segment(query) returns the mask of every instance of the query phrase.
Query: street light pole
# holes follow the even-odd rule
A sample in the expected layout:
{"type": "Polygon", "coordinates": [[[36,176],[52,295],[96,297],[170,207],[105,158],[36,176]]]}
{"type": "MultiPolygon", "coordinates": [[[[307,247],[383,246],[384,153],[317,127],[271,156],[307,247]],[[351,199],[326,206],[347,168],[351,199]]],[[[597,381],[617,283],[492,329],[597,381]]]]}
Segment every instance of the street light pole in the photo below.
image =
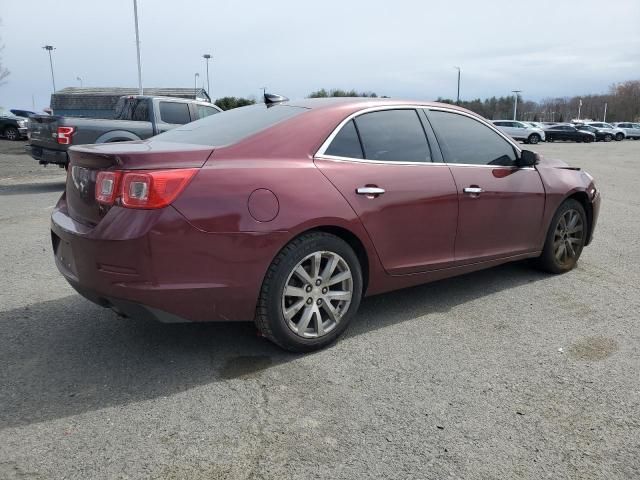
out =
{"type": "Polygon", "coordinates": [[[581,112],[582,103],[582,99],[579,99],[578,117],[577,119],[580,120],[581,112]]]}
{"type": "Polygon", "coordinates": [[[197,82],[199,77],[199,73],[195,73],[194,78],[194,99],[196,99],[197,93],[197,82]]]}
{"type": "Polygon", "coordinates": [[[457,78],[457,97],[456,104],[459,104],[460,102],[460,86],[461,72],[461,68],[457,66],[452,67],[456,69],[457,69],[458,73],[457,78]]]}
{"type": "Polygon", "coordinates": [[[133,0],[134,11],[135,31],[136,40],[137,60],[138,74],[139,94],[143,95],[142,77],[141,68],[140,42],[139,37],[138,19],[137,6],[137,0],[133,0]]]}
{"type": "Polygon", "coordinates": [[[518,98],[518,94],[522,92],[521,90],[515,90],[511,91],[515,94],[514,103],[514,108],[513,119],[515,122],[517,115],[517,108],[518,98]]]}
{"type": "Polygon", "coordinates": [[[50,62],[51,73],[52,79],[53,89],[53,93],[55,93],[56,89],[55,82],[53,66],[52,61],[52,55],[51,51],[55,49],[52,45],[46,45],[42,47],[42,48],[48,51],[50,62]]]}
{"type": "Polygon", "coordinates": [[[604,122],[606,122],[607,105],[607,102],[605,102],[604,107],[603,123],[604,122]]]}
{"type": "Polygon", "coordinates": [[[209,60],[213,57],[209,54],[204,54],[203,57],[206,61],[206,66],[207,86],[207,92],[209,96],[210,99],[212,99],[210,86],[209,71],[209,60]]]}

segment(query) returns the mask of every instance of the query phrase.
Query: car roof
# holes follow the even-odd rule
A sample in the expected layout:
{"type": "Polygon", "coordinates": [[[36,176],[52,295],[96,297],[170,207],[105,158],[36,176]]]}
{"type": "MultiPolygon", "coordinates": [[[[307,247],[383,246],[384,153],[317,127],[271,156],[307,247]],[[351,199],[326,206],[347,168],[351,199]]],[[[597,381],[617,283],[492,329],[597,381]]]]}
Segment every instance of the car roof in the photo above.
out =
{"type": "Polygon", "coordinates": [[[466,109],[452,104],[447,104],[438,102],[417,100],[371,97],[332,97],[328,98],[308,98],[296,100],[289,100],[278,104],[304,108],[314,110],[338,108],[342,110],[351,110],[355,111],[371,108],[390,106],[414,105],[424,107],[442,107],[468,113],[473,113],[466,109]]]}

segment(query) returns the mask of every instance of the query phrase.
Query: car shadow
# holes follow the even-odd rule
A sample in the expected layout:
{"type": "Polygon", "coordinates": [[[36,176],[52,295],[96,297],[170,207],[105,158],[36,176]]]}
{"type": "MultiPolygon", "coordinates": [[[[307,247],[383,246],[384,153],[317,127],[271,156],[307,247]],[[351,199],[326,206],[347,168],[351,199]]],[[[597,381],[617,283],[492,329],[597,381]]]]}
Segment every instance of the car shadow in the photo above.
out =
{"type": "Polygon", "coordinates": [[[65,180],[59,180],[61,181],[31,183],[7,185],[0,185],[0,196],[44,193],[57,192],[62,192],[65,188],[65,180]]]}
{"type": "MultiPolygon", "coordinates": [[[[0,313],[0,429],[61,418],[86,412],[174,394],[198,386],[220,381],[255,379],[271,367],[299,359],[300,355],[285,352],[258,335],[252,323],[164,324],[117,317],[113,312],[94,305],[77,295],[66,297],[0,313]]],[[[512,264],[447,280],[369,298],[364,301],[351,329],[342,341],[437,311],[442,312],[480,297],[547,278],[547,276],[522,264],[512,264]]]]}

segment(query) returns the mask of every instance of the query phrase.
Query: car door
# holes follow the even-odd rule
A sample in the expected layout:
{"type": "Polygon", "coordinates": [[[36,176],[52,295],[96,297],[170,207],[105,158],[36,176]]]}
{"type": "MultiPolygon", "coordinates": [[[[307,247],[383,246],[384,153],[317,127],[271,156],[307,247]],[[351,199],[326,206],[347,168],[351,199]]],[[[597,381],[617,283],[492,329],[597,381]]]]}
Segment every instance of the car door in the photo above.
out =
{"type": "Polygon", "coordinates": [[[428,110],[428,118],[434,130],[445,161],[449,165],[458,189],[459,207],[458,226],[455,244],[456,263],[462,265],[536,251],[539,246],[545,200],[544,188],[536,168],[520,168],[515,165],[519,149],[482,120],[463,113],[434,108],[428,110]]]}
{"type": "Polygon", "coordinates": [[[342,194],[359,217],[374,244],[380,260],[386,271],[392,274],[407,274],[448,267],[454,264],[454,244],[456,232],[458,208],[457,190],[450,170],[442,161],[431,131],[425,132],[421,113],[416,109],[395,107],[359,113],[344,121],[319,150],[314,163],[342,194]]]}

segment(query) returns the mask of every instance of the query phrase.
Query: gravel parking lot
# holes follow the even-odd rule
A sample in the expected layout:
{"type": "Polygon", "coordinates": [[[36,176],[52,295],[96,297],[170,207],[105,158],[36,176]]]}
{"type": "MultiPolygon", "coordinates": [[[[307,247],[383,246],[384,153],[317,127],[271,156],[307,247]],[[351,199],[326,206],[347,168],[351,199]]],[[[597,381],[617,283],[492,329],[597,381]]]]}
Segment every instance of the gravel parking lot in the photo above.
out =
{"type": "Polygon", "coordinates": [[[563,159],[594,174],[604,198],[594,243],[586,249],[577,269],[561,277],[533,271],[527,264],[514,264],[365,300],[352,328],[342,340],[327,350],[304,356],[287,354],[257,336],[252,324],[169,325],[122,319],[76,295],[57,272],[50,252],[49,215],[64,186],[65,170],[41,167],[22,151],[22,142],[0,142],[0,479],[240,479],[381,478],[404,479],[492,479],[523,478],[622,479],[640,476],[640,267],[640,141],[587,144],[560,143],[536,145],[536,151],[563,159]]]}

